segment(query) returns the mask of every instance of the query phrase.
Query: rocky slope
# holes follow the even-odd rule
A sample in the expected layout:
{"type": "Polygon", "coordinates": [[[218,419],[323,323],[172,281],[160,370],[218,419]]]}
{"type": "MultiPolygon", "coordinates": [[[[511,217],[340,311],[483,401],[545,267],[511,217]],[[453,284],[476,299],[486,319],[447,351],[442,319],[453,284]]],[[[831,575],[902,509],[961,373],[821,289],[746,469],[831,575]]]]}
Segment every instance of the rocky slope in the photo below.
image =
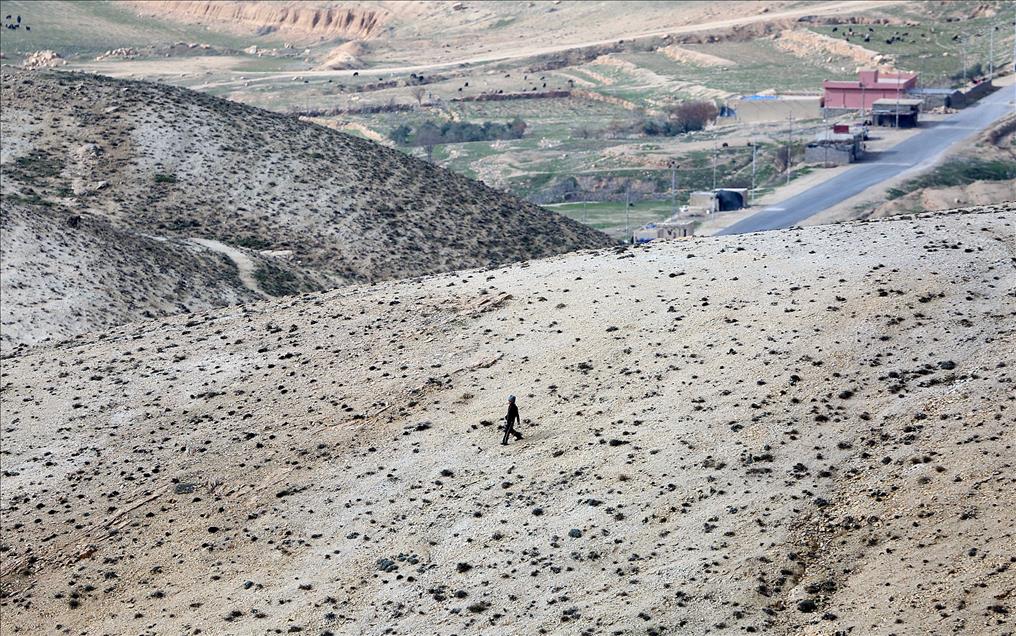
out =
{"type": "Polygon", "coordinates": [[[90,633],[559,634],[979,634],[1010,633],[1016,582],[1012,552],[1014,366],[1016,362],[1016,209],[1004,206],[936,215],[582,253],[498,269],[475,270],[245,305],[110,330],[106,335],[6,359],[2,379],[2,631],[90,633]],[[509,392],[519,396],[525,438],[504,448],[496,425],[509,392]]]}
{"type": "MultiPolygon", "coordinates": [[[[319,126],[179,88],[57,71],[24,71],[4,67],[2,98],[3,226],[21,228],[19,247],[4,241],[4,342],[30,342],[37,338],[23,336],[13,321],[45,321],[23,311],[40,299],[7,282],[8,264],[52,248],[50,235],[32,231],[25,224],[36,212],[44,225],[59,216],[91,219],[86,228],[107,226],[132,241],[151,242],[151,238],[208,239],[243,250],[257,261],[259,251],[290,252],[291,260],[275,267],[290,272],[285,278],[325,287],[493,265],[611,244],[606,236],[563,217],[395,151],[319,126]],[[14,317],[8,299],[21,308],[14,317]]],[[[194,293],[193,301],[161,296],[157,288],[206,283],[170,278],[134,281],[154,295],[151,304],[224,304],[250,297],[231,277],[194,293]]],[[[99,295],[88,302],[111,304],[109,315],[81,325],[93,329],[121,322],[124,317],[142,318],[151,307],[119,304],[116,288],[94,286],[99,295]]],[[[138,268],[160,275],[149,250],[125,251],[125,277],[138,268]]],[[[202,269],[204,264],[197,261],[179,271],[202,269]]],[[[58,328],[48,335],[67,335],[68,329],[58,328]]]]}
{"type": "Polygon", "coordinates": [[[0,203],[0,252],[3,256],[2,303],[0,310],[0,335],[3,353],[9,354],[50,339],[65,339],[90,331],[128,322],[206,310],[228,304],[248,302],[268,297],[323,289],[329,282],[285,261],[252,254],[246,256],[254,266],[253,280],[244,281],[239,265],[232,258],[196,242],[183,239],[152,236],[122,228],[100,216],[78,215],[60,206],[28,206],[11,197],[0,203]]]}

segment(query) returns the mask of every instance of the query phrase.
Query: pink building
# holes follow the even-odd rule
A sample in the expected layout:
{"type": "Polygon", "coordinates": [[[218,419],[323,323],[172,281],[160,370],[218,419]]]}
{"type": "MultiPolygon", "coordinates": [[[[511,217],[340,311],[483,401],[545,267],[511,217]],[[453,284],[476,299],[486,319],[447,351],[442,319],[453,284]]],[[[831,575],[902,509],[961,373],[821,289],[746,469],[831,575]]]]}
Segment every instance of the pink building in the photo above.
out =
{"type": "Polygon", "coordinates": [[[823,107],[829,109],[869,110],[874,102],[880,99],[892,99],[905,97],[908,91],[917,87],[917,73],[883,73],[878,70],[861,70],[858,81],[837,81],[827,80],[823,82],[823,107]]]}

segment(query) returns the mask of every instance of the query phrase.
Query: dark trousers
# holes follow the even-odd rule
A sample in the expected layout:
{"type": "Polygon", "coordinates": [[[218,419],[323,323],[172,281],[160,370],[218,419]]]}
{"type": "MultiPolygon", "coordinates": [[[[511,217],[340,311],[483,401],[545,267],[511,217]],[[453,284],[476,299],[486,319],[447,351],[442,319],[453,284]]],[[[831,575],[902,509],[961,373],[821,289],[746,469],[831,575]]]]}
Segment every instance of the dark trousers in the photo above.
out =
{"type": "Polygon", "coordinates": [[[509,435],[514,435],[517,440],[522,439],[522,435],[518,432],[514,430],[514,428],[516,421],[510,421],[512,422],[507,422],[505,428],[505,432],[502,444],[507,444],[509,439],[509,435]]]}

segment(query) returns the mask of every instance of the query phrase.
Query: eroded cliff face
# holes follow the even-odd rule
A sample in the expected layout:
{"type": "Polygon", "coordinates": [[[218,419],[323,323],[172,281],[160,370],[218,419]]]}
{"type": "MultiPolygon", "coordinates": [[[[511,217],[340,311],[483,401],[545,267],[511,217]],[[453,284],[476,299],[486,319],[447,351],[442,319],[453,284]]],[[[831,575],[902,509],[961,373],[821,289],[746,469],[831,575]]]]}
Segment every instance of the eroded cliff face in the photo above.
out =
{"type": "Polygon", "coordinates": [[[314,37],[340,37],[360,39],[368,39],[378,34],[390,16],[388,12],[382,9],[357,6],[345,6],[325,3],[225,1],[157,1],[127,2],[141,12],[184,22],[207,22],[230,23],[239,28],[252,30],[265,29],[278,30],[295,36],[314,37]]]}

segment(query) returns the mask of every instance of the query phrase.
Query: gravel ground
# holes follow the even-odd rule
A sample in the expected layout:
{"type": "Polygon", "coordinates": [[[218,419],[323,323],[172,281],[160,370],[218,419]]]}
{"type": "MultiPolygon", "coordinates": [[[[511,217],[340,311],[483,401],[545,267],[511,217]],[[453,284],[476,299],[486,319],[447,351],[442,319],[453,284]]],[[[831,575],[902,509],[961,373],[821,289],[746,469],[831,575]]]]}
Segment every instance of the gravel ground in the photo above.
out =
{"type": "Polygon", "coordinates": [[[1016,364],[1016,235],[1012,205],[935,215],[585,252],[515,265],[349,288],[130,325],[4,360],[2,383],[2,633],[596,634],[1010,634],[1013,606],[1013,369],[1016,364]],[[518,395],[524,439],[501,447],[498,426],[507,393],[518,395]]]}

